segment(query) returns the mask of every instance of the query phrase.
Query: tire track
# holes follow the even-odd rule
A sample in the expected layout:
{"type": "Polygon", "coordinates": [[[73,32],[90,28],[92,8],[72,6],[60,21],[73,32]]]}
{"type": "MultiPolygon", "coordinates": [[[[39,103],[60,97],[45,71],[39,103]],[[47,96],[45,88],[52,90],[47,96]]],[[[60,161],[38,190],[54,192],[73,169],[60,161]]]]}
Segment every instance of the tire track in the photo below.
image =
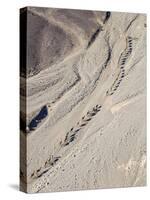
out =
{"type": "MultiPolygon", "coordinates": [[[[61,144],[61,149],[71,144],[77,137],[79,133],[79,131],[83,129],[94,117],[101,109],[102,106],[98,104],[97,104],[89,111],[87,111],[86,115],[85,115],[77,122],[75,126],[70,129],[70,131],[68,131],[63,142],[61,144]]],[[[50,168],[54,166],[61,157],[60,156],[55,156],[51,155],[49,159],[46,160],[44,166],[36,170],[31,174],[30,179],[36,179],[42,177],[50,168]],[[53,160],[52,158],[53,156],[53,160]]],[[[106,68],[111,58],[111,55],[112,51],[110,47],[108,42],[107,41],[108,49],[108,54],[106,60],[103,65],[97,80],[95,80],[95,85],[98,80],[101,74],[106,68]]],[[[59,155],[59,151],[54,155],[59,155]]],[[[54,103],[56,102],[51,102],[54,103]]],[[[48,106],[49,108],[49,105],[48,106]]]]}
{"type": "MultiPolygon", "coordinates": [[[[75,140],[79,134],[80,131],[85,128],[88,124],[97,114],[101,109],[102,107],[101,105],[97,104],[89,111],[77,122],[75,126],[70,129],[71,130],[67,132],[64,140],[61,144],[61,150],[75,141],[75,140]]],[[[132,51],[132,39],[131,37],[127,37],[127,46],[126,48],[121,55],[118,63],[119,65],[120,70],[119,74],[117,78],[114,82],[111,88],[107,91],[107,95],[111,95],[116,91],[120,84],[122,80],[125,75],[125,71],[124,67],[126,62],[130,55],[132,51]]],[[[41,177],[46,173],[48,172],[50,168],[54,166],[59,160],[62,157],[60,156],[55,156],[55,155],[59,155],[59,151],[54,155],[52,155],[46,160],[43,166],[33,172],[30,177],[31,181],[34,179],[37,179],[41,177]]],[[[103,68],[103,70],[104,70],[111,57],[111,50],[109,50],[108,59],[107,57],[106,63],[103,68]]]]}
{"type": "Polygon", "coordinates": [[[45,162],[43,167],[41,167],[38,169],[34,171],[33,172],[30,176],[30,179],[33,179],[31,180],[36,179],[42,177],[44,174],[48,172],[50,168],[56,164],[61,157],[59,156],[55,156],[51,155],[48,160],[45,161],[47,162],[45,162]]]}
{"type": "MultiPolygon", "coordinates": [[[[77,137],[79,133],[79,131],[85,127],[94,117],[101,109],[102,106],[97,104],[97,105],[93,107],[91,111],[89,111],[77,122],[76,126],[72,127],[69,132],[67,132],[66,136],[62,144],[61,145],[61,149],[73,142],[77,137]]],[[[58,156],[57,156],[51,155],[45,162],[43,167],[41,167],[33,172],[30,176],[30,178],[31,180],[36,179],[41,177],[46,173],[48,172],[50,168],[54,166],[59,160],[62,157],[58,156]]],[[[59,150],[57,153],[57,155],[59,154],[59,150]]]]}
{"type": "Polygon", "coordinates": [[[132,37],[128,36],[126,40],[127,45],[126,49],[122,52],[118,63],[119,65],[119,73],[116,79],[109,90],[106,93],[107,96],[109,96],[113,95],[116,90],[117,90],[120,85],[122,81],[125,76],[125,66],[126,62],[130,56],[132,52],[133,46],[132,37]]]}
{"type": "Polygon", "coordinates": [[[86,126],[93,118],[101,109],[102,106],[97,104],[97,105],[92,108],[92,110],[87,112],[85,116],[82,117],[80,121],[77,122],[76,126],[71,128],[69,132],[67,133],[64,141],[63,146],[66,146],[73,142],[76,138],[78,134],[78,132],[86,126]]]}
{"type": "MultiPolygon", "coordinates": [[[[97,114],[101,109],[102,107],[101,105],[97,104],[89,111],[77,122],[75,126],[70,129],[71,130],[67,132],[64,140],[61,144],[61,150],[75,141],[75,138],[76,140],[78,136],[80,131],[85,128],[88,124],[97,114]]],[[[113,95],[115,91],[116,91],[125,75],[125,71],[124,67],[127,60],[131,54],[132,52],[132,39],[131,37],[127,37],[126,42],[127,42],[127,46],[125,50],[122,52],[119,60],[118,63],[120,71],[117,78],[116,79],[109,90],[107,92],[107,96],[113,95]]],[[[31,179],[31,180],[40,178],[46,173],[58,162],[61,157],[62,156],[57,156],[51,155],[49,159],[45,162],[44,166],[33,172],[30,177],[31,179]]],[[[105,65],[104,64],[103,70],[104,70],[111,57],[111,51],[110,49],[108,56],[108,58],[105,65]]],[[[59,150],[58,152],[57,151],[55,155],[59,155],[59,150]]],[[[40,188],[37,192],[38,192],[43,188],[40,188]]]]}

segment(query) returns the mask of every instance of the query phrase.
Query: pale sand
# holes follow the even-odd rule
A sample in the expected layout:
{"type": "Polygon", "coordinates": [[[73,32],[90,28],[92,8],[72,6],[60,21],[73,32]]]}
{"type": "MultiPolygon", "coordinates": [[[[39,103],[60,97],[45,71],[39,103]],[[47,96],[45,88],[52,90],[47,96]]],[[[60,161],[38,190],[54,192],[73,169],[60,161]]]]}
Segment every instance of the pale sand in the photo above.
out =
{"type": "MultiPolygon", "coordinates": [[[[78,14],[81,18],[83,24],[76,23],[76,19],[69,17],[71,15],[65,17],[55,18],[57,14],[57,9],[53,10],[49,9],[45,12],[32,8],[28,8],[35,14],[48,20],[48,22],[59,26],[64,31],[75,46],[64,54],[59,56],[58,62],[42,67],[39,73],[33,76],[28,77],[27,82],[27,111],[28,121],[29,123],[45,104],[48,109],[48,116],[43,119],[34,130],[27,133],[20,133],[27,136],[27,192],[31,193],[38,192],[63,191],[107,188],[118,187],[143,186],[146,184],[146,28],[144,24],[146,23],[146,16],[142,14],[118,13],[112,12],[108,20],[104,21],[106,13],[98,12],[93,12],[94,14],[90,20],[94,21],[89,30],[85,30],[84,24],[88,21],[78,14]],[[87,46],[90,36],[99,25],[103,28],[96,37],[95,41],[87,48],[87,46]],[[124,64],[122,63],[125,56],[124,64]]],[[[47,34],[40,40],[48,41],[47,34]]],[[[62,49],[67,49],[69,44],[65,43],[62,49]]]]}

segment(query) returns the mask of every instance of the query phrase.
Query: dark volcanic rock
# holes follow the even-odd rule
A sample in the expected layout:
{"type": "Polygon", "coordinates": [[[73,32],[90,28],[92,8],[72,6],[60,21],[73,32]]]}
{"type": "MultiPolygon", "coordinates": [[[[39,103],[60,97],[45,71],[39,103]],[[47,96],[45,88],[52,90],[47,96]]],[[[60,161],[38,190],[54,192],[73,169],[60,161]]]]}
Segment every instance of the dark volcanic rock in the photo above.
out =
{"type": "Polygon", "coordinates": [[[30,131],[34,130],[43,119],[47,117],[48,113],[48,111],[47,106],[43,106],[40,111],[31,121],[28,126],[29,131],[30,131]]]}

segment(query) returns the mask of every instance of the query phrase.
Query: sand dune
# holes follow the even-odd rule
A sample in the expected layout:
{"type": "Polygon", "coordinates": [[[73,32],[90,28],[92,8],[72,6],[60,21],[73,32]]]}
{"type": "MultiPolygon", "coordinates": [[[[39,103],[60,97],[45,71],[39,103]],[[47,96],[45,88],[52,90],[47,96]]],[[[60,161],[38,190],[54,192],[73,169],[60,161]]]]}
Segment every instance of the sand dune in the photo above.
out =
{"type": "MultiPolygon", "coordinates": [[[[26,186],[29,193],[37,192],[60,191],[93,189],[117,187],[142,186],[146,184],[146,16],[143,14],[91,11],[81,11],[61,9],[34,8],[28,7],[28,35],[27,46],[28,44],[27,80],[26,84],[27,106],[26,110],[27,118],[26,126],[21,130],[21,138],[27,142],[26,153],[26,163],[23,163],[21,171],[21,183],[23,187],[26,186]],[[25,174],[25,167],[28,168],[25,174]]],[[[21,86],[22,103],[25,101],[25,86],[21,86]]],[[[24,110],[21,110],[22,124],[25,121],[24,110]]],[[[22,150],[22,163],[26,152],[22,150]]]]}

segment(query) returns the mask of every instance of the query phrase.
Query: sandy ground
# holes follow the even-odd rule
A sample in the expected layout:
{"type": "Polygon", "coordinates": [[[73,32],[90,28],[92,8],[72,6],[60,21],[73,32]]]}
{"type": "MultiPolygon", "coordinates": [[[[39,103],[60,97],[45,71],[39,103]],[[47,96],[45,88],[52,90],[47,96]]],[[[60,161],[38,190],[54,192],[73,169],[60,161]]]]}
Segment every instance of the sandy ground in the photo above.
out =
{"type": "MultiPolygon", "coordinates": [[[[33,57],[29,56],[28,66],[30,70],[27,75],[27,124],[26,131],[21,131],[22,147],[27,148],[21,151],[21,160],[22,164],[21,175],[21,184],[25,191],[29,193],[95,189],[118,187],[143,186],[146,184],[146,17],[144,14],[92,12],[93,11],[80,11],[49,9],[28,8],[30,23],[31,28],[33,23],[35,27],[28,30],[29,34],[30,50],[37,53],[33,57]],[[41,32],[38,32],[39,23],[41,32]],[[38,40],[40,44],[35,45],[38,40]],[[57,39],[62,35],[61,40],[57,39]]],[[[25,99],[22,94],[22,103],[25,99]]]]}

